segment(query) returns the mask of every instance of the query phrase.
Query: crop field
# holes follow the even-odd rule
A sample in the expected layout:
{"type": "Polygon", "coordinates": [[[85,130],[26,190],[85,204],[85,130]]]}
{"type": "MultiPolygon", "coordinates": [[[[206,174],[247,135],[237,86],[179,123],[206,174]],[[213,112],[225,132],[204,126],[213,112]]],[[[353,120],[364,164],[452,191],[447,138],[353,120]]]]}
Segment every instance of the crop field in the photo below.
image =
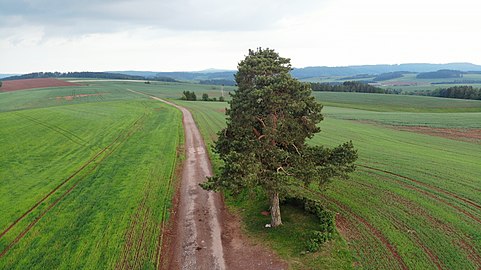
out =
{"type": "Polygon", "coordinates": [[[369,111],[400,112],[434,112],[438,113],[455,112],[481,112],[481,101],[477,100],[471,100],[451,99],[432,97],[404,95],[374,94],[361,93],[323,92],[313,92],[313,95],[326,106],[359,109],[369,111]]]}
{"type": "MultiPolygon", "coordinates": [[[[185,90],[195,91],[199,98],[205,92],[211,97],[220,97],[220,87],[185,83],[87,81],[81,86],[46,88],[0,93],[0,227],[0,269],[144,268],[152,269],[158,266],[161,257],[162,227],[167,217],[172,195],[172,183],[178,158],[178,148],[182,140],[181,112],[157,101],[132,93],[128,89],[166,98],[191,110],[207,144],[212,144],[218,131],[225,125],[225,102],[193,102],[177,100],[185,90]]],[[[339,235],[324,245],[321,251],[313,254],[304,254],[306,234],[316,226],[316,220],[290,204],[282,208],[285,225],[277,231],[263,228],[270,218],[258,213],[267,209],[266,201],[249,198],[238,201],[227,199],[229,205],[245,219],[245,230],[269,245],[288,261],[292,269],[481,269],[481,139],[463,141],[458,138],[424,132],[411,132],[410,127],[459,131],[455,136],[465,136],[464,130],[478,137],[481,129],[481,102],[476,101],[393,95],[373,95],[353,93],[314,93],[323,105],[326,118],[321,124],[322,132],[309,143],[332,146],[352,140],[359,153],[356,171],[349,180],[335,180],[324,190],[313,187],[298,189],[307,196],[321,200],[335,213],[339,235]]],[[[215,170],[222,164],[209,148],[215,170]]]]}
{"type": "Polygon", "coordinates": [[[0,93],[0,179],[2,187],[0,191],[0,269],[129,269],[133,268],[154,269],[161,261],[162,229],[168,217],[169,209],[172,200],[174,172],[178,162],[178,149],[183,139],[181,112],[171,107],[126,91],[127,87],[147,88],[141,83],[121,84],[93,83],[89,86],[49,88],[0,93]]]}
{"type": "Polygon", "coordinates": [[[327,107],[323,110],[326,116],[335,118],[348,120],[365,121],[370,121],[380,123],[385,125],[402,126],[420,126],[438,128],[454,128],[465,129],[470,128],[477,129],[481,128],[481,112],[455,113],[426,113],[422,112],[418,113],[408,112],[381,112],[335,107],[327,107]]]}
{"type": "MultiPolygon", "coordinates": [[[[431,91],[440,88],[448,88],[457,85],[468,85],[477,88],[481,88],[481,83],[471,83],[467,84],[462,82],[463,81],[469,81],[476,82],[481,81],[481,74],[463,74],[463,77],[459,78],[434,78],[428,79],[416,78],[417,72],[412,74],[404,74],[403,77],[382,81],[378,82],[382,85],[378,86],[385,89],[394,89],[401,90],[406,93],[417,91],[431,91]],[[455,81],[461,81],[459,83],[452,83],[455,81]]],[[[347,80],[352,81],[373,81],[375,77],[374,75],[370,77],[355,79],[357,78],[346,79],[346,76],[331,76],[306,78],[301,81],[324,83],[341,83],[347,80]]]]}
{"type": "MultiPolygon", "coordinates": [[[[337,229],[342,237],[328,243],[319,254],[301,255],[303,230],[309,228],[309,220],[302,218],[289,206],[284,206],[285,219],[294,223],[300,219],[302,231],[286,222],[281,230],[287,237],[263,229],[262,224],[268,223],[268,218],[257,213],[266,209],[265,203],[255,202],[249,198],[242,202],[233,203],[247,220],[245,229],[269,244],[291,263],[292,269],[346,269],[363,267],[369,269],[481,269],[481,169],[481,144],[464,142],[447,138],[399,130],[392,128],[398,119],[404,119],[405,124],[420,125],[430,124],[435,126],[457,128],[479,127],[481,120],[479,113],[459,113],[461,118],[449,120],[451,113],[428,113],[432,108],[445,106],[445,111],[480,110],[471,102],[421,97],[397,114],[391,115],[375,111],[393,111],[409,104],[403,100],[389,100],[389,96],[369,102],[362,99],[358,101],[351,96],[353,103],[347,106],[357,107],[359,103],[371,107],[371,111],[326,107],[326,118],[321,124],[322,132],[310,141],[314,144],[334,146],[351,139],[359,153],[356,172],[352,174],[350,180],[335,180],[322,192],[315,186],[302,190],[306,196],[321,199],[332,210],[336,212],[337,229]],[[346,114],[357,115],[360,121],[345,120],[346,114]],[[428,104],[425,108],[419,104],[428,104]]],[[[207,143],[211,143],[216,133],[223,125],[223,110],[228,104],[217,103],[181,102],[191,109],[201,129],[207,143]]],[[[215,160],[214,166],[221,165],[215,160]]],[[[340,93],[326,93],[336,95],[340,93]]]]}
{"type": "MultiPolygon", "coordinates": [[[[133,100],[146,99],[145,97],[128,91],[125,89],[131,89],[144,92],[150,94],[155,93],[163,98],[168,98],[177,99],[181,97],[183,91],[195,91],[200,100],[203,93],[207,93],[211,97],[220,97],[221,93],[221,86],[203,85],[188,83],[152,82],[146,84],[142,81],[135,82],[123,81],[108,81],[100,80],[96,81],[86,80],[81,86],[73,87],[59,87],[35,89],[0,93],[2,97],[0,100],[0,112],[37,108],[42,108],[54,106],[75,104],[80,103],[87,103],[111,101],[133,100]]],[[[228,92],[233,90],[233,87],[226,86],[224,89],[226,98],[228,92]]],[[[74,81],[79,83],[79,79],[74,81]]]]}

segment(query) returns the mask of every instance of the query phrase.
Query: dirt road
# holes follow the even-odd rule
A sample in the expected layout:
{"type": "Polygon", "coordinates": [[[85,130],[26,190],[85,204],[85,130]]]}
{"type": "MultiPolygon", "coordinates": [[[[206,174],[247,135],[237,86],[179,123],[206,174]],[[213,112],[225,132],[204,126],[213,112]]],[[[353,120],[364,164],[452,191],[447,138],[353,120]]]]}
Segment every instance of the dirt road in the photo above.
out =
{"type": "Polygon", "coordinates": [[[208,176],[212,175],[211,166],[203,140],[190,112],[185,108],[150,95],[151,98],[164,102],[177,108],[182,111],[185,134],[185,140],[186,158],[183,165],[181,185],[178,195],[178,204],[175,212],[169,250],[165,251],[164,256],[170,256],[168,269],[198,270],[203,269],[209,270],[214,269],[287,269],[287,265],[262,246],[251,243],[242,233],[239,221],[232,215],[227,212],[220,194],[203,190],[199,185],[208,176]]]}

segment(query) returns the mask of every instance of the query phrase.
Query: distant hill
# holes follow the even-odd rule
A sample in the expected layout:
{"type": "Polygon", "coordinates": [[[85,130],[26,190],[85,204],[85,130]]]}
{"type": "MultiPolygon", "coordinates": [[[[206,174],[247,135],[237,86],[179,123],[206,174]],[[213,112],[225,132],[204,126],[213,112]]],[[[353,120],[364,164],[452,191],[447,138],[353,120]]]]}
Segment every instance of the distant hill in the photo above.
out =
{"type": "Polygon", "coordinates": [[[7,78],[8,77],[15,76],[18,74],[0,74],[0,79],[7,78]]]}
{"type": "Polygon", "coordinates": [[[385,73],[410,72],[422,73],[425,72],[432,72],[440,70],[448,70],[471,71],[481,71],[481,66],[469,63],[459,63],[439,64],[417,63],[411,64],[387,65],[363,65],[357,66],[335,67],[328,67],[324,66],[314,67],[299,68],[292,71],[293,76],[300,79],[327,76],[353,76],[365,74],[379,75],[385,73]]]}
{"type": "MultiPolygon", "coordinates": [[[[337,67],[318,66],[301,68],[294,68],[291,73],[295,78],[309,80],[314,78],[335,76],[344,77],[348,80],[357,80],[365,78],[373,78],[366,81],[382,81],[388,79],[392,79],[399,78],[408,73],[421,73],[436,72],[440,70],[456,70],[462,72],[476,74],[481,72],[481,66],[469,63],[456,63],[440,64],[418,63],[407,63],[409,64],[387,65],[364,65],[337,67]]],[[[235,70],[206,69],[202,71],[180,72],[133,71],[89,72],[52,73],[34,73],[20,76],[11,77],[11,79],[26,78],[43,78],[41,76],[62,77],[78,77],[95,78],[128,79],[170,81],[195,81],[205,83],[232,85],[235,84],[234,78],[235,70]],[[39,77],[34,77],[39,74],[39,77]]]]}
{"type": "Polygon", "coordinates": [[[158,71],[157,76],[164,76],[173,78],[179,80],[188,80],[192,81],[192,80],[196,81],[207,80],[225,80],[234,81],[234,75],[237,71],[224,71],[222,72],[210,72],[206,73],[198,72],[159,72],[158,71]]]}
{"type": "MultiPolygon", "coordinates": [[[[457,70],[465,72],[469,71],[474,72],[481,72],[481,66],[469,63],[456,63],[440,64],[418,63],[407,63],[409,64],[389,65],[364,65],[337,67],[319,66],[300,68],[296,68],[291,72],[293,76],[299,79],[304,79],[331,76],[344,76],[352,78],[356,78],[357,76],[366,77],[371,74],[373,78],[383,74],[379,79],[383,79],[390,76],[399,76],[405,73],[413,73],[434,72],[440,70],[457,70]]],[[[186,72],[168,72],[124,71],[115,71],[115,73],[148,77],[156,77],[154,76],[169,77],[177,80],[186,81],[198,81],[217,80],[234,81],[235,70],[227,70],[207,69],[209,70],[186,72]]]]}
{"type": "Polygon", "coordinates": [[[22,75],[12,76],[1,79],[5,81],[10,80],[32,79],[45,78],[83,78],[106,79],[110,79],[133,80],[151,80],[172,82],[176,82],[176,80],[168,77],[162,77],[156,76],[147,78],[143,76],[132,75],[116,73],[100,72],[68,72],[64,73],[58,72],[36,72],[22,75]]]}
{"type": "Polygon", "coordinates": [[[444,70],[440,70],[432,72],[427,72],[419,73],[416,77],[419,79],[430,79],[449,78],[460,78],[463,76],[463,72],[462,72],[458,70],[454,70],[442,69],[444,70]]]}
{"type": "Polygon", "coordinates": [[[156,76],[158,72],[148,71],[134,71],[130,70],[132,71],[105,71],[106,73],[123,74],[133,76],[139,76],[147,78],[152,78],[156,76]]]}

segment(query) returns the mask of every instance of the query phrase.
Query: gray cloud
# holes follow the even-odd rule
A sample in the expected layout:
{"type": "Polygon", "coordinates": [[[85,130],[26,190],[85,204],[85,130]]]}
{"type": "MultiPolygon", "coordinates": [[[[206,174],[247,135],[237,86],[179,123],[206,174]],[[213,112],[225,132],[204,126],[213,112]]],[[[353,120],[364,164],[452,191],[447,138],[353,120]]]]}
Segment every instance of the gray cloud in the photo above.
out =
{"type": "Polygon", "coordinates": [[[136,1],[120,0],[80,0],[76,1],[54,0],[1,0],[2,4],[0,11],[0,27],[14,27],[25,25],[43,26],[47,34],[72,34],[112,32],[124,29],[131,29],[137,27],[149,27],[157,29],[188,31],[249,31],[266,29],[274,27],[281,19],[311,10],[314,6],[319,6],[322,1],[308,0],[298,1],[294,4],[291,0],[243,0],[230,1],[214,0],[203,1],[185,0],[170,1],[160,0],[140,0],[136,1]]]}

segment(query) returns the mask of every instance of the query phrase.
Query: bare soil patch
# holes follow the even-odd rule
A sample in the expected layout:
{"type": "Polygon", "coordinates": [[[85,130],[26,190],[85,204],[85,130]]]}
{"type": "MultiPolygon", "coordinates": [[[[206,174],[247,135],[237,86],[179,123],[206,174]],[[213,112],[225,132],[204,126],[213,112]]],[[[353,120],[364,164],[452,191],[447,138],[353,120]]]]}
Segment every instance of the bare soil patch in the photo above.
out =
{"type": "Polygon", "coordinates": [[[418,133],[447,138],[451,139],[456,140],[481,143],[481,129],[462,129],[442,128],[438,128],[423,126],[396,126],[395,129],[403,131],[415,132],[418,133]]]}
{"type": "Polygon", "coordinates": [[[73,86],[80,86],[80,84],[73,83],[65,81],[52,78],[41,78],[39,79],[34,79],[12,80],[2,81],[2,86],[0,87],[0,91],[5,92],[22,90],[38,88],[56,87],[73,86]]]}
{"type": "Polygon", "coordinates": [[[223,208],[222,212],[224,228],[222,239],[224,250],[224,255],[226,262],[227,269],[241,270],[248,269],[254,269],[275,270],[288,269],[288,264],[278,258],[279,257],[261,243],[256,243],[247,237],[241,229],[241,221],[238,216],[235,215],[228,212],[227,209],[223,208]]]}
{"type": "Polygon", "coordinates": [[[105,93],[97,93],[95,94],[79,94],[75,95],[61,96],[57,96],[56,99],[58,101],[65,100],[70,101],[75,99],[76,98],[86,97],[93,96],[101,96],[105,93]]]}

